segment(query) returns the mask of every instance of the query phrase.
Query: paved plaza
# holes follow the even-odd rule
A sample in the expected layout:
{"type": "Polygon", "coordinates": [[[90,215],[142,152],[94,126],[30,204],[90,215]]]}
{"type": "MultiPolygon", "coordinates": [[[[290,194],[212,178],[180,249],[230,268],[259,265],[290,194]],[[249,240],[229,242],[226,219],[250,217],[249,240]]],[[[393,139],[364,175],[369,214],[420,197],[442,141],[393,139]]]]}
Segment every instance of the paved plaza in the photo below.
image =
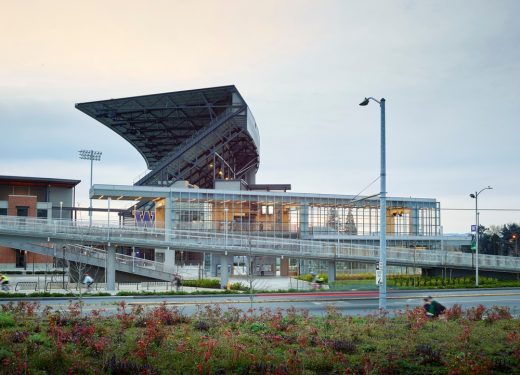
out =
{"type": "MultiPolygon", "coordinates": [[[[86,293],[85,286],[81,284],[74,283],[69,281],[67,276],[57,275],[21,275],[9,275],[10,281],[10,292],[23,293],[29,294],[35,292],[66,293],[86,293]]],[[[287,290],[291,289],[298,290],[312,290],[313,286],[311,283],[299,280],[292,277],[268,276],[261,276],[255,277],[251,280],[246,276],[235,276],[229,278],[230,284],[241,283],[244,287],[248,287],[252,281],[253,290],[270,291],[287,290]]],[[[124,282],[120,283],[116,282],[116,290],[110,294],[116,294],[120,291],[168,292],[176,289],[170,282],[158,281],[144,281],[142,282],[124,282]]],[[[194,287],[181,286],[179,290],[188,293],[199,291],[220,291],[223,289],[196,288],[194,287]]],[[[93,283],[90,293],[107,292],[105,283],[93,283]]]]}

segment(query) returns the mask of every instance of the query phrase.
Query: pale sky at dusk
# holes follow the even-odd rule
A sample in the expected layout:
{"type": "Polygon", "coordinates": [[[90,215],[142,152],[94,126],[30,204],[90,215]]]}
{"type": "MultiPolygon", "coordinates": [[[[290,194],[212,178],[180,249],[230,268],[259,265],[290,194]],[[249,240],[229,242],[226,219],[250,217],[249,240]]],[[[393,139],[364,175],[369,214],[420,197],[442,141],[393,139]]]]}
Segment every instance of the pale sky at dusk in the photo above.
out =
{"type": "MultiPolygon", "coordinates": [[[[235,84],[253,112],[261,134],[259,183],[291,183],[294,192],[356,194],[379,176],[379,107],[372,102],[367,108],[357,106],[365,96],[387,99],[387,189],[390,196],[437,198],[443,208],[474,209],[474,200],[467,195],[488,185],[494,186],[479,197],[479,207],[486,209],[518,209],[507,211],[481,211],[481,223],[487,226],[520,221],[519,125],[520,111],[520,2],[515,0],[472,1],[348,1],[225,1],[16,1],[0,0],[0,129],[0,175],[10,175],[81,179],[76,199],[83,206],[88,206],[89,162],[78,158],[78,149],[102,150],[102,160],[94,166],[94,183],[129,184],[147,167],[137,150],[113,132],[74,108],[75,103],[88,101],[235,84]]],[[[441,211],[444,232],[467,232],[474,219],[474,211],[441,211]]],[[[364,193],[373,194],[379,192],[379,181],[364,193]]]]}

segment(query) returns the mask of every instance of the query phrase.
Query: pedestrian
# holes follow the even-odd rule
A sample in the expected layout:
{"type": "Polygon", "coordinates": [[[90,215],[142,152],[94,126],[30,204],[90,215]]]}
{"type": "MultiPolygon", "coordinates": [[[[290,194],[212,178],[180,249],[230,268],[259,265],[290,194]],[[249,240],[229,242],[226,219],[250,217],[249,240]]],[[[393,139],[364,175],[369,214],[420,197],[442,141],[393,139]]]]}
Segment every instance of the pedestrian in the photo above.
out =
{"type": "Polygon", "coordinates": [[[179,292],[182,284],[182,280],[180,276],[181,275],[175,274],[173,278],[173,285],[175,286],[176,290],[176,292],[179,292]]]}
{"type": "Polygon", "coordinates": [[[434,300],[433,297],[429,296],[423,299],[424,303],[423,307],[427,316],[433,318],[439,317],[446,309],[447,308],[440,303],[434,300]]]}
{"type": "Polygon", "coordinates": [[[0,274],[0,279],[1,287],[2,291],[4,291],[8,292],[10,289],[8,283],[9,285],[9,279],[6,275],[2,274],[0,274]]]}
{"type": "Polygon", "coordinates": [[[88,274],[90,273],[85,273],[85,276],[83,282],[87,287],[87,291],[90,291],[90,287],[93,283],[94,282],[93,278],[88,274]]]}
{"type": "Polygon", "coordinates": [[[319,279],[320,279],[318,275],[314,272],[311,272],[310,274],[312,278],[311,283],[312,288],[315,290],[321,289],[321,285],[319,279]]]}

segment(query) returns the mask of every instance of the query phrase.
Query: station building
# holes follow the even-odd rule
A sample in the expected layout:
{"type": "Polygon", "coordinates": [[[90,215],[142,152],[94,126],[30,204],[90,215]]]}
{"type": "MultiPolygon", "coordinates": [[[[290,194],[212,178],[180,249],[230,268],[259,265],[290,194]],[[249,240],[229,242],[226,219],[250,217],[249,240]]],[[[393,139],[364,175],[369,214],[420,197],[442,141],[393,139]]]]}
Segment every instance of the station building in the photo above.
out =
{"type": "MultiPolygon", "coordinates": [[[[126,210],[111,210],[119,215],[119,225],[158,229],[220,232],[224,234],[268,238],[274,242],[289,238],[373,246],[379,244],[379,197],[291,192],[291,185],[287,183],[257,183],[256,174],[260,165],[260,137],[258,127],[250,109],[236,86],[227,86],[81,103],[75,107],[114,131],[131,144],[143,156],[148,169],[138,177],[133,185],[94,185],[90,192],[92,199],[133,201],[126,210]]],[[[415,198],[387,197],[387,244],[416,251],[441,250],[459,250],[470,243],[468,236],[443,236],[441,223],[440,204],[433,198],[415,198]]],[[[78,212],[87,210],[75,206],[75,188],[79,180],[30,177],[0,176],[0,215],[22,216],[76,221],[78,212]]],[[[175,265],[201,265],[210,276],[219,274],[220,256],[172,249],[151,249],[119,248],[118,252],[175,265]]],[[[303,261],[289,258],[255,257],[253,273],[268,275],[286,275],[326,269],[319,261],[303,261]]],[[[48,268],[54,265],[55,259],[14,249],[1,248],[0,253],[1,268],[30,269],[48,268]]],[[[338,264],[338,271],[371,271],[373,266],[354,262],[338,264]]],[[[238,269],[247,263],[246,257],[235,257],[234,262],[238,269]]]]}
{"type": "MultiPolygon", "coordinates": [[[[140,176],[132,186],[110,185],[94,185],[90,193],[93,199],[131,200],[139,202],[120,214],[122,224],[173,230],[214,231],[229,234],[238,234],[270,238],[274,241],[290,238],[372,245],[379,243],[379,198],[346,195],[291,193],[291,185],[286,183],[256,183],[256,176],[260,163],[260,139],[258,126],[247,104],[234,85],[218,87],[90,102],[76,104],[76,108],[114,131],[135,147],[145,160],[148,170],[140,176]]],[[[423,251],[450,246],[442,240],[440,205],[434,198],[411,198],[387,197],[387,239],[389,246],[398,246],[423,251]]],[[[212,275],[218,273],[219,258],[199,253],[185,253],[162,249],[146,249],[148,256],[158,261],[169,263],[202,263],[212,275]]],[[[302,271],[302,262],[289,259],[257,258],[254,271],[266,275],[275,273],[278,268],[282,275],[302,271]]],[[[320,268],[319,264],[308,261],[303,265],[304,271],[320,268]]],[[[357,263],[343,265],[346,269],[360,268],[357,263]]],[[[234,259],[239,264],[244,260],[234,259]]]]}

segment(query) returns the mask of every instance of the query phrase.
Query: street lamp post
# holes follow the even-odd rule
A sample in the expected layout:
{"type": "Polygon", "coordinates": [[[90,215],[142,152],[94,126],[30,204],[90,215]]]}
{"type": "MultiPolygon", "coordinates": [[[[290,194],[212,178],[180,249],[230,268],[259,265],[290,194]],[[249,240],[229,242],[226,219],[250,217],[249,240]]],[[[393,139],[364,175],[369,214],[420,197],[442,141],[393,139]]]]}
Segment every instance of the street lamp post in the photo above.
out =
{"type": "Polygon", "coordinates": [[[476,224],[475,245],[475,286],[479,287],[479,221],[478,202],[478,198],[479,194],[486,190],[493,188],[489,186],[482,189],[474,194],[470,194],[471,198],[475,199],[475,220],[476,224]]]}
{"type": "Polygon", "coordinates": [[[380,167],[380,241],[379,266],[382,275],[382,279],[379,284],[379,309],[386,309],[386,240],[386,157],[385,122],[385,98],[378,100],[372,97],[367,97],[358,105],[363,106],[369,105],[368,104],[371,99],[380,105],[381,118],[380,151],[381,156],[380,167]]]}
{"type": "MultiPolygon", "coordinates": [[[[102,152],[98,151],[90,150],[80,150],[79,153],[79,158],[82,159],[89,160],[91,161],[90,176],[90,188],[92,188],[93,165],[93,163],[94,159],[95,160],[99,161],[101,158],[102,152]]],[[[93,225],[92,224],[92,198],[90,198],[89,213],[89,226],[93,225]]]]}
{"type": "Polygon", "coordinates": [[[64,202],[60,201],[60,217],[59,215],[60,221],[60,223],[61,225],[62,217],[63,203],[64,202]]]}

